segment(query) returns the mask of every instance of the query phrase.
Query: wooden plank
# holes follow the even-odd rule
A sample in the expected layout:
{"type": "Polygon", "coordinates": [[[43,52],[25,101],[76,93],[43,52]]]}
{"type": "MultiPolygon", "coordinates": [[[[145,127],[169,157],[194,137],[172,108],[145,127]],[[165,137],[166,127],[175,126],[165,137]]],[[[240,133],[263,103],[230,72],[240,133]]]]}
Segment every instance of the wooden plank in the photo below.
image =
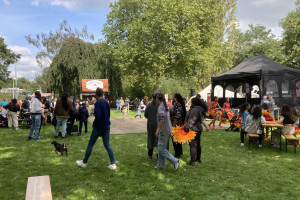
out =
{"type": "Polygon", "coordinates": [[[283,128],[283,125],[281,124],[262,124],[262,127],[272,127],[283,128]]]}
{"type": "Polygon", "coordinates": [[[248,137],[259,137],[259,135],[258,134],[248,133],[248,137]]]}
{"type": "Polygon", "coordinates": [[[38,176],[34,177],[29,177],[28,180],[26,194],[26,200],[52,200],[52,195],[49,176],[38,176]]]}
{"type": "Polygon", "coordinates": [[[297,140],[298,138],[291,134],[283,134],[284,137],[288,140],[297,140]]]}

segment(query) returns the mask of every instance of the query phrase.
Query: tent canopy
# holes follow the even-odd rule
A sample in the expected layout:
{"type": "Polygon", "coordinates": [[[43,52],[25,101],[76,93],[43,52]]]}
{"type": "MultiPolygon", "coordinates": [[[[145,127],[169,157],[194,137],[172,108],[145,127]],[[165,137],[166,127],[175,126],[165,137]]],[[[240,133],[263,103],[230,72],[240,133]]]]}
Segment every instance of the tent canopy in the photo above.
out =
{"type": "MultiPolygon", "coordinates": [[[[295,69],[284,66],[273,61],[264,55],[260,55],[252,58],[248,58],[232,69],[217,76],[211,77],[212,85],[212,91],[219,86],[223,88],[223,94],[220,98],[221,104],[228,97],[225,93],[228,86],[234,89],[233,105],[237,106],[246,101],[252,104],[259,104],[261,98],[265,95],[271,96],[275,99],[275,103],[279,106],[283,104],[288,104],[292,106],[300,106],[300,70],[295,69]],[[258,94],[260,96],[252,98],[252,90],[255,85],[259,87],[258,94]],[[245,94],[243,99],[238,97],[238,90],[245,94]]],[[[216,96],[213,92],[211,97],[216,96]]]]}
{"type": "Polygon", "coordinates": [[[284,74],[291,74],[295,75],[295,73],[299,75],[300,77],[300,70],[298,70],[284,66],[273,61],[264,55],[254,57],[245,59],[245,60],[238,65],[232,69],[228,71],[217,76],[212,77],[212,81],[236,78],[240,78],[253,76],[262,75],[260,74],[269,75],[275,75],[280,76],[284,74]]]}

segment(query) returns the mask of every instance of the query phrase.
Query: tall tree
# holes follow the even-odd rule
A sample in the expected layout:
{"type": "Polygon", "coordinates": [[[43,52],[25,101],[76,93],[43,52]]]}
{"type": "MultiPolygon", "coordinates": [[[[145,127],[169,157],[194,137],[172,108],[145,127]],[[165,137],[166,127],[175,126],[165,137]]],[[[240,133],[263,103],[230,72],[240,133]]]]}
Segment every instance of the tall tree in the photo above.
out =
{"type": "Polygon", "coordinates": [[[6,44],[4,42],[4,38],[2,37],[0,37],[0,89],[8,77],[9,75],[9,71],[7,71],[9,65],[13,64],[19,60],[21,56],[22,55],[16,54],[12,51],[13,50],[8,49],[6,44]]]}
{"type": "Polygon", "coordinates": [[[234,62],[234,65],[238,65],[241,62],[246,58],[257,56],[263,54],[270,58],[271,59],[277,62],[282,63],[285,58],[284,54],[283,53],[283,49],[279,40],[275,39],[275,35],[271,33],[271,29],[267,29],[265,26],[261,25],[255,25],[249,24],[249,30],[248,30],[244,33],[240,31],[238,34],[237,40],[238,50],[236,54],[237,56],[234,62]]]}
{"type": "Polygon", "coordinates": [[[42,67],[49,66],[49,65],[56,54],[57,54],[61,47],[64,42],[68,39],[72,37],[76,37],[87,41],[91,40],[95,40],[93,34],[89,34],[85,25],[82,29],[83,30],[72,29],[69,25],[68,27],[68,23],[65,19],[59,26],[59,27],[55,32],[51,31],[47,34],[45,33],[37,33],[35,37],[35,38],[30,35],[25,36],[26,39],[28,43],[34,45],[37,49],[38,47],[39,51],[36,56],[37,63],[42,67]]]}
{"type": "Polygon", "coordinates": [[[59,51],[53,59],[48,71],[48,80],[52,91],[59,94],[67,93],[78,99],[80,94],[81,88],[81,79],[86,79],[97,78],[101,75],[97,69],[98,69],[97,61],[93,44],[85,42],[75,37],[71,37],[63,43],[59,51]]]}
{"type": "Polygon", "coordinates": [[[282,26],[283,30],[283,35],[282,44],[284,48],[284,52],[287,58],[284,63],[289,66],[292,67],[300,69],[300,0],[297,0],[295,4],[296,4],[296,10],[289,12],[287,16],[280,21],[280,25],[282,26]]]}
{"type": "Polygon", "coordinates": [[[184,1],[180,0],[118,0],[111,8],[104,31],[108,44],[112,46],[114,50],[114,56],[123,74],[123,81],[132,86],[138,86],[144,95],[148,95],[154,90],[158,89],[162,76],[168,76],[185,81],[188,77],[190,85],[196,86],[197,88],[202,87],[209,82],[211,74],[220,71],[218,63],[220,63],[221,52],[225,55],[231,51],[231,45],[235,40],[231,39],[234,32],[236,22],[235,17],[236,0],[226,0],[215,2],[208,0],[199,1],[197,0],[184,1]],[[200,74],[206,80],[205,84],[199,78],[200,74]],[[226,40],[223,36],[227,36],[226,40]],[[210,67],[214,67],[213,71],[210,67]]]}

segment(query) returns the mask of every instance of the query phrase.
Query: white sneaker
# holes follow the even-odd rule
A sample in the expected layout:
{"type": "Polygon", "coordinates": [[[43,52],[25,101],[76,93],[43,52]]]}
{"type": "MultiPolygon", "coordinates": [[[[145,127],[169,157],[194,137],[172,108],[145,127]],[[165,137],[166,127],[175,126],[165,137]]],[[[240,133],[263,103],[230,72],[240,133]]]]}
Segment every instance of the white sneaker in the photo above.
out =
{"type": "Polygon", "coordinates": [[[178,169],[181,162],[179,159],[178,161],[174,166],[174,170],[177,171],[177,169],[178,169]]]}
{"type": "Polygon", "coordinates": [[[111,164],[107,167],[112,170],[118,169],[117,168],[116,164],[111,164]]]}
{"type": "Polygon", "coordinates": [[[87,164],[82,162],[84,161],[82,160],[77,160],[76,163],[78,166],[83,168],[87,167],[87,164]]]}
{"type": "Polygon", "coordinates": [[[262,144],[259,144],[258,147],[262,148],[262,144]]]}
{"type": "Polygon", "coordinates": [[[241,143],[240,146],[243,147],[244,147],[244,143],[241,143]]]}
{"type": "Polygon", "coordinates": [[[18,130],[18,128],[15,128],[15,130],[18,130]]]}

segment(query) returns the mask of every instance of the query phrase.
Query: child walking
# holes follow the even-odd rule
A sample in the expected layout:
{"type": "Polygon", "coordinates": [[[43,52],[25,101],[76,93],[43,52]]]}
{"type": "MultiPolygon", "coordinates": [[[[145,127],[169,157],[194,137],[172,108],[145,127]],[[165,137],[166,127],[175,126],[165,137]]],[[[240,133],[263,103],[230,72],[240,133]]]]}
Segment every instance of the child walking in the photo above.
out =
{"type": "Polygon", "coordinates": [[[82,124],[84,123],[85,129],[85,133],[87,133],[87,120],[89,116],[88,111],[86,107],[86,104],[84,103],[82,103],[80,108],[79,109],[79,135],[81,135],[82,128],[82,124]]]}
{"type": "Polygon", "coordinates": [[[122,119],[125,119],[127,114],[127,106],[125,104],[122,109],[123,109],[122,112],[123,112],[123,116],[122,119]]]}
{"type": "Polygon", "coordinates": [[[140,104],[138,107],[137,114],[135,117],[136,118],[137,116],[141,116],[139,117],[142,118],[141,108],[140,104]]]}

